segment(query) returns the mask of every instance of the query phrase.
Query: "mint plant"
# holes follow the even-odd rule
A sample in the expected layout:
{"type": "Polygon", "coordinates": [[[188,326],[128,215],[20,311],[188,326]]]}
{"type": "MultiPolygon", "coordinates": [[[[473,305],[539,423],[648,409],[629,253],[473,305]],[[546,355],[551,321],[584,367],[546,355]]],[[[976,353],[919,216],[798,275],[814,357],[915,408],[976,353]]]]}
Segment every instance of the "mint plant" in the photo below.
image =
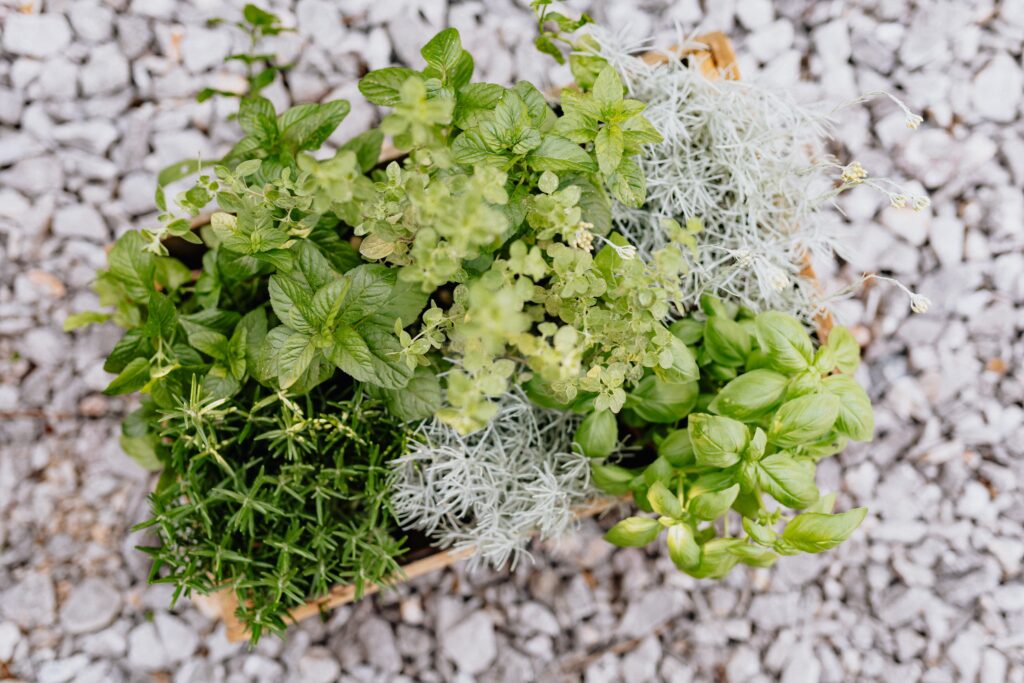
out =
{"type": "Polygon", "coordinates": [[[679,569],[697,578],[721,578],[738,563],[767,567],[780,555],[829,550],[848,538],[866,515],[864,507],[833,515],[834,495],[821,496],[814,480],[815,462],[842,450],[848,440],[869,441],[874,428],[870,400],[852,376],[859,362],[859,347],[847,329],[836,326],[826,343],[816,349],[798,319],[775,311],[756,315],[705,296],[705,319],[685,318],[673,325],[673,333],[692,348],[701,368],[701,377],[676,395],[635,391],[628,396],[621,420],[628,428],[646,430],[638,447],[651,449],[653,461],[639,468],[613,463],[606,457],[618,449],[618,423],[605,411],[592,412],[581,424],[574,440],[583,453],[599,459],[593,466],[594,480],[601,489],[614,494],[632,493],[637,506],[656,517],[634,516],[617,523],[605,537],[619,546],[646,546],[665,532],[670,556],[679,569]],[[764,496],[801,513],[791,516],[765,502],[764,496]],[[740,529],[730,528],[729,519],[740,516],[740,529]]]}

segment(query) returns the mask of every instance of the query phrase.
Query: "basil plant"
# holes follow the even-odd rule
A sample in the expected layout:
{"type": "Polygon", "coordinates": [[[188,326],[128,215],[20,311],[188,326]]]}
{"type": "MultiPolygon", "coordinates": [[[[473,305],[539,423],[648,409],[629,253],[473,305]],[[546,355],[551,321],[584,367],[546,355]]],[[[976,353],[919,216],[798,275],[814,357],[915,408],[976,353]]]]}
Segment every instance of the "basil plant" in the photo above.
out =
{"type": "Polygon", "coordinates": [[[866,515],[865,507],[834,515],[835,494],[821,495],[815,483],[816,462],[841,451],[849,440],[870,441],[874,426],[870,399],[852,376],[859,363],[860,348],[847,328],[834,327],[826,343],[817,348],[799,320],[781,312],[752,313],[707,297],[701,302],[704,315],[676,321],[671,331],[693,350],[700,369],[699,379],[683,386],[663,384],[652,375],[627,397],[624,410],[616,417],[607,411],[594,411],[583,420],[576,434],[576,446],[593,458],[594,483],[612,495],[632,494],[639,509],[652,515],[634,515],[614,525],[605,538],[618,546],[646,546],[664,534],[671,559],[679,569],[696,578],[721,578],[736,565],[769,566],[781,555],[822,552],[836,546],[851,535],[866,515]],[[620,430],[631,435],[623,449],[620,443],[620,430]]]}

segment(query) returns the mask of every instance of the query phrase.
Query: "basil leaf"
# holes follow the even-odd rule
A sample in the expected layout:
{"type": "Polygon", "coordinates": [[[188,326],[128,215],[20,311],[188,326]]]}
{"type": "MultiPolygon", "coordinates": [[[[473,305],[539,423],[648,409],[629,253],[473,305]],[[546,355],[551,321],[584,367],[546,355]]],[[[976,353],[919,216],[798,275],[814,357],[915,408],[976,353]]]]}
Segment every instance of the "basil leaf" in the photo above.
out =
{"type": "Polygon", "coordinates": [[[720,491],[704,493],[691,499],[687,508],[690,513],[700,519],[712,521],[717,519],[729,510],[740,492],[739,484],[735,484],[730,487],[720,491]]]}
{"type": "Polygon", "coordinates": [[[667,382],[653,375],[649,375],[640,381],[635,389],[627,397],[625,405],[645,421],[655,423],[674,423],[689,414],[696,402],[699,391],[697,382],[667,382]]]}
{"type": "Polygon", "coordinates": [[[868,509],[861,507],[838,514],[829,514],[808,512],[798,515],[788,522],[782,533],[782,538],[796,549],[811,553],[819,553],[835,547],[848,538],[861,523],[866,515],[868,509]]]}
{"type": "Polygon", "coordinates": [[[686,429],[677,429],[669,433],[657,446],[658,456],[667,460],[673,467],[680,468],[695,464],[695,456],[689,433],[686,429]]]}
{"type": "Polygon", "coordinates": [[[782,372],[794,372],[810,368],[813,357],[813,345],[803,326],[795,317],[776,311],[760,313],[755,320],[756,333],[759,346],[767,355],[770,366],[782,372]]]}
{"type": "Polygon", "coordinates": [[[784,448],[797,446],[818,440],[830,431],[838,418],[840,407],[840,400],[834,395],[828,392],[806,395],[783,403],[774,416],[768,431],[768,441],[784,448]]]}
{"type": "Polygon", "coordinates": [[[862,387],[848,374],[830,376],[824,380],[825,388],[838,399],[839,405],[838,415],[835,425],[837,431],[857,441],[870,441],[873,435],[874,427],[874,418],[870,400],[862,387]]]}
{"type": "Polygon", "coordinates": [[[692,529],[684,524],[677,524],[669,527],[666,540],[670,558],[679,569],[685,570],[695,567],[700,563],[701,549],[694,538],[692,529]]]}
{"type": "Polygon", "coordinates": [[[773,565],[779,557],[769,549],[748,544],[737,544],[730,546],[729,551],[732,555],[736,557],[744,564],[757,567],[768,567],[773,565]]]}
{"type": "Polygon", "coordinates": [[[703,544],[701,558],[699,564],[694,568],[685,571],[696,578],[723,578],[737,563],[739,558],[730,552],[733,547],[741,545],[742,541],[735,539],[715,538],[703,544]]]}
{"type": "Polygon", "coordinates": [[[819,493],[814,481],[813,467],[795,460],[789,453],[783,451],[765,457],[754,464],[758,485],[766,492],[782,504],[792,508],[804,508],[818,500],[819,493]]]}
{"type": "Polygon", "coordinates": [[[660,515],[675,519],[679,519],[683,515],[682,507],[677,496],[668,489],[662,481],[655,481],[648,489],[646,498],[653,511],[660,515]]]}
{"type": "Polygon", "coordinates": [[[721,389],[709,405],[709,410],[714,413],[744,421],[750,421],[767,413],[780,403],[786,390],[788,379],[785,375],[766,369],[757,369],[738,376],[721,389]]]}
{"type": "Polygon", "coordinates": [[[574,438],[574,443],[579,446],[584,455],[595,458],[606,457],[616,450],[618,443],[618,427],[615,415],[610,410],[599,410],[591,413],[583,420],[577,429],[574,438]]]}
{"type": "Polygon", "coordinates": [[[744,424],[729,418],[704,414],[693,414],[688,417],[688,430],[698,465],[723,468],[736,464],[740,459],[740,454],[746,449],[749,439],[748,430],[744,424]]]}
{"type": "Polygon", "coordinates": [[[860,347],[853,335],[846,327],[836,326],[830,331],[828,336],[827,347],[831,349],[836,368],[846,374],[854,374],[860,362],[860,347]]]}
{"type": "Polygon", "coordinates": [[[621,547],[640,547],[648,545],[656,539],[662,527],[656,519],[643,517],[630,517],[621,521],[614,526],[604,535],[604,540],[621,547]]]}
{"type": "Polygon", "coordinates": [[[612,495],[622,495],[629,491],[630,485],[636,476],[635,471],[616,465],[603,465],[591,462],[591,479],[594,485],[600,490],[612,495]]]}
{"type": "Polygon", "coordinates": [[[746,329],[740,324],[730,319],[718,316],[708,318],[704,332],[704,346],[715,363],[730,367],[735,367],[743,365],[751,350],[751,341],[746,329]]]}

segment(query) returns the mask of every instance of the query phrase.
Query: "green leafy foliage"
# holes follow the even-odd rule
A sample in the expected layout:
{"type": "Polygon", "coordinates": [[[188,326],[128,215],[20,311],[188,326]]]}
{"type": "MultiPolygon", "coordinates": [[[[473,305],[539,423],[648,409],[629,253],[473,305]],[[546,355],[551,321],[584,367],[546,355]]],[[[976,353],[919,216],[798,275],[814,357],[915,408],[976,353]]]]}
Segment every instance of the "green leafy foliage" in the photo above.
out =
{"type": "Polygon", "coordinates": [[[400,571],[398,561],[406,546],[391,513],[386,482],[388,462],[403,451],[404,429],[383,405],[343,382],[329,382],[298,400],[251,383],[239,396],[226,401],[205,397],[197,383],[172,409],[159,411],[161,427],[154,446],[165,467],[161,483],[151,496],[152,518],[138,526],[155,530],[158,545],[144,548],[154,561],[150,579],[175,587],[175,597],[228,587],[238,596],[238,616],[256,642],[266,632],[282,633],[289,623],[287,610],[328,593],[335,584],[353,584],[358,595],[370,584],[385,584],[400,571]]]}
{"type": "MultiPolygon", "coordinates": [[[[667,529],[666,540],[670,557],[679,569],[697,578],[721,578],[737,564],[768,566],[780,555],[829,550],[850,536],[867,513],[863,508],[833,516],[834,495],[821,496],[814,479],[816,461],[840,450],[848,439],[870,440],[873,429],[871,406],[864,391],[846,371],[854,369],[860,352],[848,331],[837,326],[827,344],[815,350],[813,342],[797,319],[773,311],[755,316],[719,300],[707,298],[702,302],[703,313],[673,323],[672,332],[689,347],[699,366],[699,377],[690,382],[694,393],[677,414],[626,410],[619,417],[639,438],[634,447],[652,446],[656,456],[648,465],[626,467],[607,460],[594,462],[594,484],[612,494],[632,493],[639,507],[659,517],[632,517],[613,528],[605,538],[618,545],[646,545],[667,529]],[[805,511],[789,518],[783,508],[764,504],[767,495],[786,508],[805,511]],[[743,535],[731,535],[728,519],[738,514],[743,535]]],[[[635,394],[648,395],[639,385],[626,399],[626,407],[636,404],[635,394]]],[[[587,432],[576,437],[581,446],[593,440],[587,432]]]]}

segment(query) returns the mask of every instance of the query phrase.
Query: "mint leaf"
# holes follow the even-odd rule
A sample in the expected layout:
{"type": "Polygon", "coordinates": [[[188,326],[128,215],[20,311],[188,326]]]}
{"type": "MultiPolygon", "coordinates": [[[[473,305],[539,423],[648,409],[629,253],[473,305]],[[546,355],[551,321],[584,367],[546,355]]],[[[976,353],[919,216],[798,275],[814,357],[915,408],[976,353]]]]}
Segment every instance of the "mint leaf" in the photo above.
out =
{"type": "Polygon", "coordinates": [[[292,331],[288,336],[282,340],[279,350],[278,380],[282,389],[287,389],[297,382],[308,369],[316,354],[316,347],[311,336],[303,333],[292,331]]]}
{"type": "Polygon", "coordinates": [[[328,358],[340,369],[357,380],[385,388],[398,389],[405,387],[414,373],[400,358],[401,346],[389,329],[371,324],[366,324],[357,329],[352,327],[341,327],[335,332],[333,345],[328,352],[328,358]]]}
{"type": "Polygon", "coordinates": [[[63,331],[68,332],[93,324],[97,324],[102,323],[110,319],[112,315],[108,313],[104,313],[93,311],[83,311],[68,316],[63,323],[63,331]]]}
{"type": "Polygon", "coordinates": [[[616,172],[623,158],[624,142],[622,131],[617,125],[608,125],[601,128],[595,139],[595,150],[598,164],[602,174],[609,176],[616,172]]]}
{"type": "Polygon", "coordinates": [[[130,231],[118,238],[108,255],[108,275],[117,281],[131,300],[140,303],[148,302],[149,293],[154,290],[155,267],[153,254],[145,250],[146,244],[141,234],[137,231],[130,231]]]}
{"type": "Polygon", "coordinates": [[[150,360],[142,357],[131,360],[111,383],[102,392],[107,395],[116,395],[133,393],[143,388],[150,380],[150,360]]]}
{"type": "Polygon", "coordinates": [[[642,206],[646,198],[646,179],[638,165],[630,159],[622,158],[618,168],[607,180],[608,185],[614,197],[627,206],[637,208],[642,206]]]}
{"type": "Polygon", "coordinates": [[[151,337],[158,337],[168,340],[172,340],[177,324],[177,312],[173,303],[167,295],[154,291],[150,293],[147,322],[143,329],[144,334],[151,337]]]}
{"type": "Polygon", "coordinates": [[[387,406],[391,413],[406,421],[416,421],[430,418],[443,405],[442,391],[439,379],[433,370],[427,367],[418,367],[406,386],[400,389],[386,389],[382,392],[387,406]]]}
{"type": "Polygon", "coordinates": [[[595,102],[601,109],[602,114],[606,120],[614,112],[615,106],[623,100],[623,87],[619,75],[613,67],[606,65],[601,71],[594,82],[592,92],[595,102]]]}
{"type": "Polygon", "coordinates": [[[353,269],[344,276],[349,283],[337,320],[338,325],[356,325],[377,313],[389,300],[397,282],[397,274],[395,269],[375,264],[366,264],[353,269]]]}
{"type": "Polygon", "coordinates": [[[507,89],[499,85],[488,83],[470,83],[458,90],[456,104],[453,114],[453,123],[459,128],[464,130],[476,127],[489,116],[491,112],[504,95],[507,89]]]}
{"type": "Polygon", "coordinates": [[[577,144],[557,135],[549,134],[542,137],[539,145],[527,155],[527,162],[534,170],[556,172],[571,171],[585,173],[592,173],[598,169],[590,155],[577,144]]]}
{"type": "Polygon", "coordinates": [[[358,88],[365,98],[373,103],[382,106],[393,107],[401,103],[401,86],[409,77],[422,78],[419,73],[411,69],[403,67],[388,67],[368,72],[359,82],[358,88]]]}
{"type": "Polygon", "coordinates": [[[447,85],[458,65],[463,53],[459,32],[453,28],[447,28],[437,34],[422,47],[421,54],[427,63],[427,67],[424,71],[424,76],[428,78],[437,78],[447,85]]]}
{"type": "Polygon", "coordinates": [[[254,138],[262,147],[269,147],[275,144],[279,137],[278,121],[273,104],[267,99],[261,96],[250,96],[242,98],[240,103],[237,118],[239,125],[246,134],[254,138]]]}
{"type": "Polygon", "coordinates": [[[305,334],[313,334],[318,326],[316,318],[306,309],[313,304],[313,293],[303,284],[286,275],[271,275],[268,289],[270,296],[270,304],[279,320],[292,329],[305,334]]]}
{"type": "Polygon", "coordinates": [[[368,173],[378,164],[384,136],[379,129],[374,128],[364,132],[350,139],[340,147],[338,151],[351,151],[355,153],[360,169],[363,173],[368,173]]]}

